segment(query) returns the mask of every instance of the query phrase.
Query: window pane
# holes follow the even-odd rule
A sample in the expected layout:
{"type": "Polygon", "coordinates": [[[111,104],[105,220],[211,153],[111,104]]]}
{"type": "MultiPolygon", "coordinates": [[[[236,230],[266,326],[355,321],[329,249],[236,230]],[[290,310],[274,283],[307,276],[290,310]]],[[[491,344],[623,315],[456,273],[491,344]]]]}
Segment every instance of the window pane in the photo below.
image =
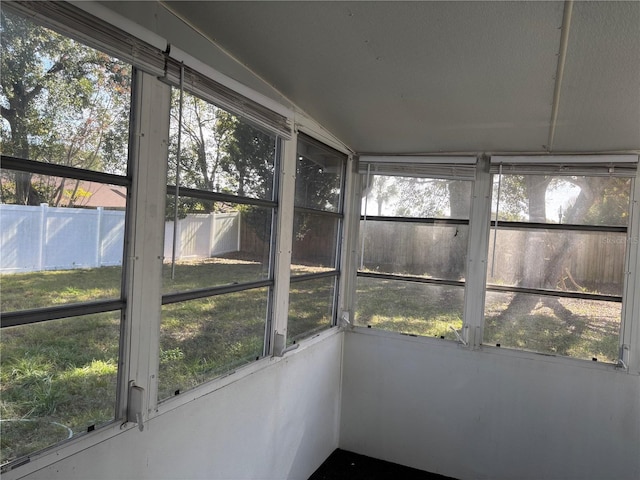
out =
{"type": "Polygon", "coordinates": [[[554,354],[584,359],[596,358],[600,361],[617,362],[621,312],[621,303],[578,299],[541,296],[518,293],[486,292],[484,343],[490,345],[499,344],[503,347],[523,349],[550,354],[554,354]]]}
{"type": "Polygon", "coordinates": [[[169,293],[234,283],[241,283],[261,280],[269,278],[271,228],[272,222],[272,209],[259,207],[226,203],[208,203],[181,196],[179,200],[181,214],[178,221],[177,232],[175,275],[172,280],[173,236],[174,232],[173,211],[174,196],[168,196],[167,218],[165,225],[163,284],[163,293],[169,293]]]}
{"type": "Polygon", "coordinates": [[[420,336],[439,337],[455,340],[456,336],[451,328],[458,330],[462,328],[464,287],[445,286],[403,281],[358,277],[357,282],[357,305],[355,319],[355,324],[361,326],[370,326],[374,328],[420,336]]]}
{"type": "Polygon", "coordinates": [[[192,388],[244,364],[254,361],[263,355],[263,345],[268,302],[268,288],[260,288],[173,304],[165,305],[162,309],[158,398],[161,400],[192,388]]]}
{"type": "MultiPolygon", "coordinates": [[[[10,119],[0,123],[0,131],[3,154],[36,161],[118,174],[126,174],[128,147],[131,68],[115,59],[4,10],[2,16],[1,70],[2,74],[0,100],[3,110],[3,118],[10,119]]],[[[30,182],[30,175],[20,175],[15,178],[16,203],[36,205],[44,200],[36,200],[38,187],[30,182]]]]}
{"type": "Polygon", "coordinates": [[[506,175],[499,176],[494,174],[493,183],[493,193],[492,220],[495,219],[495,213],[498,208],[498,219],[502,221],[514,221],[592,225],[606,225],[627,226],[628,220],[631,178],[570,176],[506,175]],[[498,190],[500,190],[499,204],[497,204],[498,190]]]}
{"type": "Polygon", "coordinates": [[[332,270],[336,268],[337,239],[340,219],[322,215],[296,212],[294,218],[294,225],[291,267],[292,274],[298,274],[313,273],[321,271],[332,270]]]}
{"type": "Polygon", "coordinates": [[[45,204],[37,206],[0,203],[0,266],[2,289],[0,300],[2,312],[21,310],[80,302],[119,298],[121,289],[121,271],[124,243],[125,211],[127,191],[124,187],[52,177],[38,176],[38,182],[53,186],[60,191],[60,200],[52,206],[45,204]]]}
{"type": "Polygon", "coordinates": [[[339,212],[343,170],[346,157],[328,148],[321,148],[314,142],[307,141],[304,137],[299,137],[297,147],[297,162],[296,173],[295,206],[335,212],[339,212]]]}
{"type": "Polygon", "coordinates": [[[472,183],[468,181],[448,180],[428,178],[393,176],[383,175],[370,175],[370,188],[365,188],[362,201],[362,213],[371,216],[383,216],[425,218],[446,218],[469,219],[472,183]]]}
{"type": "Polygon", "coordinates": [[[492,284],[605,294],[621,296],[623,291],[626,233],[506,229],[498,231],[495,249],[495,262],[493,252],[494,229],[491,229],[490,250],[487,282],[492,284]]]}
{"type": "Polygon", "coordinates": [[[103,424],[114,419],[118,362],[120,311],[13,327],[3,328],[0,342],[2,357],[1,378],[2,382],[1,425],[2,464],[62,441],[74,435],[86,432],[88,427],[103,424]]]}
{"type": "Polygon", "coordinates": [[[303,337],[307,337],[316,332],[330,327],[333,320],[334,301],[336,277],[330,277],[290,283],[287,341],[291,343],[303,337]]]}
{"type": "Polygon", "coordinates": [[[382,273],[419,276],[451,280],[463,280],[465,275],[468,234],[469,229],[467,225],[441,225],[378,221],[361,221],[360,234],[365,240],[361,246],[364,250],[360,270],[382,273]]]}
{"type": "MultiPolygon", "coordinates": [[[[276,153],[276,136],[252,125],[244,120],[185,91],[183,98],[180,162],[180,176],[179,185],[183,187],[269,200],[273,199],[274,185],[274,169],[276,153]]],[[[179,105],[179,90],[173,88],[172,97],[168,181],[172,185],[176,184],[179,105]]]]}

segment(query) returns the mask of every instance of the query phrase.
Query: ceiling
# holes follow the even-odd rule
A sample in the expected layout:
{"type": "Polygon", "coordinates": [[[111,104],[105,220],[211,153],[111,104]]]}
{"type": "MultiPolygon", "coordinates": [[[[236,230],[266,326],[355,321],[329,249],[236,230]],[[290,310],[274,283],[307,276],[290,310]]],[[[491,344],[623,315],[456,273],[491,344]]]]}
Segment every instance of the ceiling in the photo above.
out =
{"type": "Polygon", "coordinates": [[[446,2],[318,1],[257,2],[235,1],[165,1],[164,5],[252,70],[358,153],[515,152],[592,152],[640,150],[640,1],[623,2],[499,1],[446,2]]]}

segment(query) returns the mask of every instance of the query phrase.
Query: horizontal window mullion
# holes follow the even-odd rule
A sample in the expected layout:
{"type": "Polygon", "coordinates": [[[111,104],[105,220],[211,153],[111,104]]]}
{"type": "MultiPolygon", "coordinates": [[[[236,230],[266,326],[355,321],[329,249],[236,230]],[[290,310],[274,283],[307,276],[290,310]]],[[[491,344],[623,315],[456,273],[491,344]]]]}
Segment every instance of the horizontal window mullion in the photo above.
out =
{"type": "Polygon", "coordinates": [[[270,279],[244,283],[235,283],[228,285],[198,289],[184,292],[169,294],[162,295],[162,305],[165,305],[204,298],[214,296],[265,287],[274,285],[274,281],[270,279]]]}
{"type": "Polygon", "coordinates": [[[428,218],[414,217],[397,217],[377,216],[361,215],[360,220],[373,221],[395,222],[408,223],[433,224],[436,225],[469,225],[469,220],[467,219],[428,218]]]}
{"type": "Polygon", "coordinates": [[[343,214],[336,212],[329,211],[310,208],[304,207],[299,207],[295,206],[294,209],[295,213],[299,213],[315,215],[338,218],[343,218],[343,214]]]}
{"type": "Polygon", "coordinates": [[[578,292],[565,291],[531,288],[488,284],[485,289],[488,291],[514,293],[522,293],[535,295],[571,298],[590,300],[604,301],[622,303],[622,296],[597,294],[578,292]]]}
{"type": "Polygon", "coordinates": [[[328,270],[330,271],[319,272],[304,274],[296,275],[292,275],[290,279],[290,283],[294,283],[301,282],[309,280],[324,278],[333,277],[337,277],[341,274],[339,270],[328,270]]]}
{"type": "Polygon", "coordinates": [[[441,285],[457,286],[461,287],[465,287],[465,282],[461,281],[450,280],[420,277],[414,276],[408,276],[367,272],[358,271],[356,276],[360,277],[375,278],[383,280],[394,280],[441,285]]]}
{"type": "MultiPolygon", "coordinates": [[[[526,222],[502,221],[498,220],[498,229],[520,229],[543,230],[556,230],[573,231],[596,232],[619,233],[627,233],[627,226],[611,226],[595,225],[573,224],[556,224],[533,222],[526,222]]],[[[494,219],[490,223],[492,228],[496,228],[496,223],[494,219]]]]}
{"type": "MultiPolygon", "coordinates": [[[[237,196],[228,194],[207,191],[189,188],[179,187],[179,195],[191,198],[197,198],[197,199],[240,204],[272,208],[277,207],[277,202],[269,200],[259,199],[248,197],[237,196]]],[[[176,187],[177,186],[167,185],[167,195],[176,195],[176,187]]]]}
{"type": "Polygon", "coordinates": [[[1,168],[5,170],[10,170],[50,176],[61,177],[78,180],[84,180],[104,184],[123,186],[127,187],[131,185],[131,180],[126,176],[112,174],[62,165],[28,160],[10,156],[1,155],[1,168]]]}
{"type": "Polygon", "coordinates": [[[2,313],[1,326],[3,328],[36,323],[67,318],[107,312],[121,310],[126,306],[124,300],[110,300],[108,301],[102,301],[86,303],[80,303],[72,305],[68,305],[21,311],[2,313]]]}

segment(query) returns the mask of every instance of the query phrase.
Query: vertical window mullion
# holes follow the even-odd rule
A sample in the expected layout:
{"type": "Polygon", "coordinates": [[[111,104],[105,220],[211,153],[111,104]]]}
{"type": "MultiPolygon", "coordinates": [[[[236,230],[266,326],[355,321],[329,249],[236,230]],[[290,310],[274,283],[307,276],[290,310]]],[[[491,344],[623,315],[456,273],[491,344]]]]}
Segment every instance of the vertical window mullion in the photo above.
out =
{"type": "Polygon", "coordinates": [[[161,302],[161,281],[163,237],[159,233],[164,227],[166,166],[159,167],[158,159],[167,158],[170,93],[170,87],[148,74],[136,72],[135,115],[135,136],[133,144],[132,203],[132,226],[129,237],[130,251],[127,261],[127,317],[129,325],[129,369],[125,384],[127,388],[133,384],[145,390],[144,398],[143,419],[147,420],[156,403],[157,379],[157,364],[159,356],[159,325],[161,302]]]}
{"type": "Polygon", "coordinates": [[[464,314],[463,339],[473,348],[481,346],[484,323],[485,282],[487,269],[487,259],[489,243],[489,234],[491,207],[491,175],[489,171],[490,162],[488,157],[483,156],[478,159],[476,175],[473,187],[469,234],[464,302],[464,314]]]}
{"type": "Polygon", "coordinates": [[[620,346],[620,366],[628,369],[629,372],[640,373],[640,352],[631,350],[633,345],[637,349],[640,344],[640,299],[638,299],[638,290],[640,286],[640,168],[632,182],[632,187],[630,203],[630,214],[627,241],[627,250],[625,262],[625,275],[623,291],[622,322],[620,346]]]}
{"type": "Polygon", "coordinates": [[[268,298],[267,318],[265,325],[263,356],[268,356],[272,353],[275,332],[276,304],[276,267],[277,255],[280,239],[282,235],[279,226],[282,193],[280,189],[283,182],[280,177],[280,173],[283,169],[284,161],[283,154],[285,141],[282,137],[278,137],[276,141],[275,161],[274,170],[274,181],[272,198],[279,206],[272,209],[271,234],[270,244],[271,244],[269,264],[269,278],[275,282],[269,289],[268,298]]]}
{"type": "Polygon", "coordinates": [[[339,299],[338,305],[339,325],[342,318],[353,324],[353,314],[355,310],[356,278],[359,258],[358,254],[359,238],[359,232],[361,201],[360,196],[362,175],[357,173],[356,160],[350,156],[347,161],[347,166],[345,176],[345,199],[349,199],[344,204],[342,253],[340,261],[341,279],[338,295],[339,299]]]}
{"type": "Polygon", "coordinates": [[[272,347],[275,341],[275,335],[283,335],[286,339],[287,329],[287,315],[289,299],[290,273],[291,263],[292,237],[294,218],[294,206],[296,175],[296,157],[297,133],[294,133],[292,138],[283,142],[283,153],[278,173],[279,179],[278,185],[279,199],[276,236],[276,247],[274,267],[273,317],[273,325],[270,333],[272,337],[272,347]]]}

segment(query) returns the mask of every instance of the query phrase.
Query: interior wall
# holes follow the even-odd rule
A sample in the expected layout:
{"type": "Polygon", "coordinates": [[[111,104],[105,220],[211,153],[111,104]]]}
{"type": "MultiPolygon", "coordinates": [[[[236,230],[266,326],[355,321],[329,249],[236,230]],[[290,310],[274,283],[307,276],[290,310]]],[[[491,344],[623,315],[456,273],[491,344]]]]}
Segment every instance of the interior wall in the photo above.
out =
{"type": "Polygon", "coordinates": [[[609,366],[502,350],[469,351],[452,342],[415,338],[363,329],[345,333],[340,448],[460,479],[581,479],[640,479],[640,377],[615,370],[609,366]]]}
{"type": "Polygon", "coordinates": [[[44,479],[51,480],[135,478],[155,480],[164,478],[205,479],[307,479],[338,445],[339,408],[342,346],[343,333],[337,333],[303,347],[258,371],[227,386],[148,421],[143,432],[132,429],[24,477],[29,480],[44,479]]]}

